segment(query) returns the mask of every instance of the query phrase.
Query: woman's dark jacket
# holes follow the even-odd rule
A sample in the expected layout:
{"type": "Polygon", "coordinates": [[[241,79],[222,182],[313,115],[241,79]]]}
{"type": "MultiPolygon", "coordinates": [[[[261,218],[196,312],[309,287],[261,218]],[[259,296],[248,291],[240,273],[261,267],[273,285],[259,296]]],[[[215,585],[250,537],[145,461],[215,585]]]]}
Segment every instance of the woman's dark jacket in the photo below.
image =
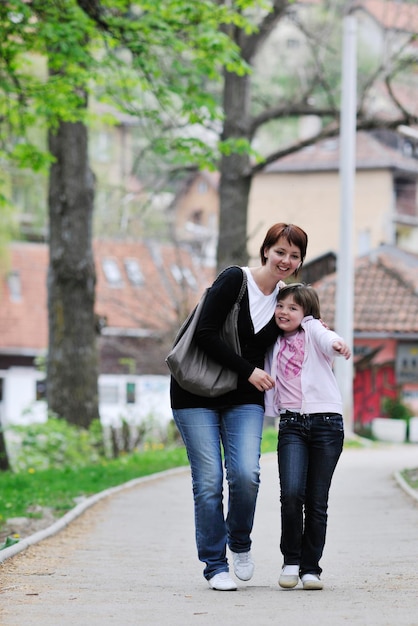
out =
{"type": "Polygon", "coordinates": [[[238,330],[242,356],[238,355],[220,339],[219,332],[229,312],[236,301],[242,284],[242,269],[234,266],[223,272],[214,282],[210,289],[205,302],[196,331],[196,340],[209,356],[226,367],[238,372],[238,384],[237,389],[216,398],[208,398],[195,395],[183,390],[171,376],[170,392],[172,409],[205,407],[209,408],[247,404],[256,404],[264,406],[264,394],[256,389],[248,380],[256,366],[264,370],[264,356],[267,348],[274,343],[278,335],[278,330],[274,317],[255,335],[249,309],[248,289],[242,298],[238,322],[238,330]]]}

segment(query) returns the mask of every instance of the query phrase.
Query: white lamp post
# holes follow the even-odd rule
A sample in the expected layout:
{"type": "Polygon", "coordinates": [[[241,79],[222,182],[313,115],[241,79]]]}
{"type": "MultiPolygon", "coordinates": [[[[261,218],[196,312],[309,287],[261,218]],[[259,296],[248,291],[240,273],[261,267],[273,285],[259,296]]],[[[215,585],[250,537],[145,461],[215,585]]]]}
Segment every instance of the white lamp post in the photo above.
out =
{"type": "MultiPolygon", "coordinates": [[[[357,93],[356,82],[357,74],[356,41],[357,30],[356,19],[348,10],[343,19],[343,48],[342,71],[340,150],[340,240],[337,261],[336,320],[336,331],[342,336],[353,351],[353,322],[354,288],[353,227],[353,214],[354,188],[356,165],[356,121],[357,93]]],[[[343,412],[347,434],[352,433],[354,421],[353,410],[353,377],[354,373],[353,358],[348,361],[338,356],[335,361],[335,372],[343,398],[343,412]]]]}

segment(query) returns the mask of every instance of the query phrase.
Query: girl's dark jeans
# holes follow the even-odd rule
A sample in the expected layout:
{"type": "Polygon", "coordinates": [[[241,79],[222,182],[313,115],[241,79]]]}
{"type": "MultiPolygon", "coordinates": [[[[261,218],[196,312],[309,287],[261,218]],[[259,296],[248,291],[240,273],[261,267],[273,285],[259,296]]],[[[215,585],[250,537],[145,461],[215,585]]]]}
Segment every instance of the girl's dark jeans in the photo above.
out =
{"type": "Polygon", "coordinates": [[[280,547],[284,558],[284,565],[299,565],[301,577],[306,573],[319,574],[323,571],[318,565],[323,553],[326,537],[328,498],[332,477],[343,447],[344,431],[342,415],[334,413],[320,413],[305,415],[288,411],[280,416],[278,443],[278,464],[279,468],[282,530],[280,547]]]}

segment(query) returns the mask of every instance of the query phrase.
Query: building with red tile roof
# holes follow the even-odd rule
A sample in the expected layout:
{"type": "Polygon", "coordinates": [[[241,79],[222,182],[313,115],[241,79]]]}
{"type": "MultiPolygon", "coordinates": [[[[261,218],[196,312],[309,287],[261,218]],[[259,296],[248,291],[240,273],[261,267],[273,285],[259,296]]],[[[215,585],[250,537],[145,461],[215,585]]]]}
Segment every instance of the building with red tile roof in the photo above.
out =
{"type": "MultiPolygon", "coordinates": [[[[137,241],[96,240],[93,245],[95,258],[97,279],[95,308],[101,328],[102,337],[115,336],[147,337],[161,340],[168,335],[170,339],[177,327],[212,277],[212,272],[198,266],[193,258],[186,250],[167,244],[137,241]]],[[[49,256],[47,244],[16,242],[11,245],[3,270],[3,278],[0,288],[0,361],[9,357],[31,359],[46,352],[48,344],[47,279],[49,256]]],[[[156,364],[148,362],[152,370],[156,364]]]]}
{"type": "MultiPolygon", "coordinates": [[[[100,372],[99,383],[100,413],[106,423],[116,423],[124,415],[135,421],[150,411],[163,414],[166,421],[170,414],[168,392],[168,370],[165,359],[176,331],[213,277],[213,271],[200,266],[188,251],[169,244],[137,241],[97,240],[93,243],[97,277],[95,310],[97,319],[100,372]]],[[[43,420],[46,416],[44,373],[35,367],[35,359],[46,354],[48,347],[47,279],[49,253],[47,244],[15,242],[11,245],[2,267],[0,289],[0,423],[21,421],[21,417],[43,420]]]]}
{"type": "MultiPolygon", "coordinates": [[[[381,415],[383,398],[400,398],[418,414],[418,254],[409,253],[394,246],[383,245],[369,254],[359,258],[355,262],[354,283],[353,339],[355,366],[354,393],[354,421],[357,428],[366,425],[375,417],[381,415]]],[[[320,297],[322,318],[330,327],[334,327],[337,273],[335,272],[313,283],[320,297]]]]}
{"type": "MultiPolygon", "coordinates": [[[[337,137],[319,142],[300,151],[286,156],[267,166],[253,178],[248,210],[248,232],[263,232],[273,223],[279,221],[298,224],[308,233],[309,239],[307,262],[330,251],[337,253],[339,245],[341,216],[340,141],[337,137]]],[[[358,256],[377,247],[382,243],[394,244],[411,251],[418,249],[418,134],[411,136],[386,131],[358,132],[356,138],[356,167],[353,204],[353,256],[358,256]]],[[[257,258],[258,252],[257,240],[249,238],[249,250],[252,258],[257,258]]]]}
{"type": "MultiPolygon", "coordinates": [[[[115,423],[121,415],[143,415],[152,400],[162,407],[167,420],[169,413],[168,388],[168,370],[164,360],[178,326],[214,276],[214,270],[208,270],[197,265],[190,254],[173,246],[147,242],[99,240],[94,242],[97,277],[96,313],[102,326],[98,341],[100,359],[99,390],[102,398],[101,413],[107,423],[115,423]],[[132,394],[132,385],[136,388],[137,402],[127,405],[128,386],[132,394]],[[146,395],[151,388],[154,392],[146,395]]],[[[354,361],[355,365],[354,396],[355,427],[362,427],[381,414],[382,397],[400,397],[418,410],[418,255],[386,244],[359,258],[355,262],[354,301],[354,361]]],[[[34,369],[34,358],[46,353],[48,342],[46,281],[48,265],[48,249],[45,244],[15,243],[10,246],[9,260],[3,272],[0,306],[0,391],[0,416],[10,421],[9,414],[16,421],[17,408],[40,419],[45,413],[45,403],[36,399],[44,378],[44,373],[34,369]]],[[[322,318],[332,328],[335,323],[335,299],[337,276],[334,262],[326,264],[319,258],[321,271],[333,271],[313,283],[320,295],[322,318]]],[[[314,276],[307,263],[307,276],[314,276]]]]}

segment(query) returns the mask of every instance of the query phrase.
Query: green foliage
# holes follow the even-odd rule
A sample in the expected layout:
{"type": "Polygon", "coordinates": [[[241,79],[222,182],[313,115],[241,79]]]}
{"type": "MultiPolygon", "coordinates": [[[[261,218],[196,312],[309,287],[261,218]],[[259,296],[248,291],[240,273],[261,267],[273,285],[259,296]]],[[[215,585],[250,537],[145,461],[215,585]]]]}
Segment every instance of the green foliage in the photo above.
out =
{"type": "MultiPolygon", "coordinates": [[[[58,517],[75,506],[75,498],[87,497],[111,487],[119,485],[133,479],[176,467],[188,465],[186,450],[179,442],[175,427],[170,424],[167,436],[168,446],[150,443],[145,451],[123,454],[111,460],[102,457],[94,463],[88,454],[83,457],[84,465],[63,464],[45,469],[36,469],[28,462],[25,468],[14,471],[0,472],[0,529],[9,517],[26,516],[33,516],[32,509],[39,507],[51,507],[58,517]]],[[[48,444],[44,443],[44,432],[40,439],[35,437],[32,427],[23,427],[32,433],[26,437],[27,444],[44,449],[56,459],[55,453],[51,449],[56,441],[61,449],[71,447],[74,436],[73,428],[61,428],[61,424],[53,423],[48,444]],[[65,446],[62,442],[62,435],[64,431],[68,433],[71,441],[65,446]]],[[[262,452],[275,452],[277,445],[277,433],[273,427],[263,432],[262,452]]],[[[101,436],[101,426],[98,422],[92,426],[90,433],[94,441],[101,436]]],[[[38,452],[32,459],[36,461],[39,456],[38,452]]],[[[75,455],[79,463],[83,459],[75,455]]],[[[38,426],[35,431],[43,430],[38,426]]],[[[50,423],[58,421],[49,419],[50,423]]]]}
{"type": "Polygon", "coordinates": [[[23,166],[41,167],[46,157],[28,138],[26,131],[35,124],[54,129],[60,121],[86,121],[84,108],[86,87],[97,97],[124,111],[154,123],[161,131],[191,123],[204,123],[221,117],[221,108],[208,91],[207,82],[221,81],[223,68],[241,73],[249,70],[242,60],[238,48],[222,28],[233,23],[249,32],[253,28],[241,11],[257,2],[238,2],[235,7],[212,0],[172,0],[131,2],[127,0],[98,0],[89,4],[68,0],[64,3],[17,0],[9,0],[0,4],[0,112],[4,153],[23,166]],[[14,146],[14,137],[19,137],[19,149],[14,146]],[[44,70],[39,63],[39,59],[44,59],[44,70]]]}
{"type": "Polygon", "coordinates": [[[50,417],[46,423],[36,423],[25,426],[15,426],[10,428],[9,439],[14,435],[15,449],[11,455],[11,464],[15,472],[27,472],[31,473],[41,470],[51,468],[59,469],[65,467],[78,468],[87,464],[97,462],[99,458],[99,451],[102,447],[102,435],[100,422],[94,422],[89,431],[72,426],[64,420],[53,417],[50,417]]]}
{"type": "Polygon", "coordinates": [[[398,419],[409,420],[409,418],[413,416],[413,411],[407,406],[403,403],[397,398],[384,397],[382,400],[382,410],[385,415],[390,418],[394,419],[398,419]]]}
{"type": "MultiPolygon", "coordinates": [[[[187,453],[183,445],[179,442],[178,432],[172,422],[166,437],[167,445],[156,442],[149,443],[144,450],[128,454],[122,454],[113,460],[106,459],[101,455],[96,462],[92,462],[90,455],[84,457],[84,464],[52,467],[38,470],[28,465],[26,470],[0,472],[0,529],[8,518],[22,516],[33,517],[40,506],[51,508],[58,517],[75,506],[76,499],[90,496],[104,490],[124,483],[137,478],[173,468],[188,465],[187,453]]],[[[262,454],[277,452],[277,430],[272,427],[264,428],[261,448],[262,454]]],[[[92,425],[90,432],[93,442],[101,438],[101,424],[97,422],[92,425]]],[[[35,446],[39,445],[37,441],[33,441],[35,446]]],[[[69,437],[73,439],[73,432],[69,437]]],[[[351,445],[349,441],[344,445],[351,445]]],[[[360,445],[356,442],[352,445],[360,445]]]]}
{"type": "Polygon", "coordinates": [[[261,448],[261,452],[264,453],[275,452],[277,449],[278,433],[276,429],[272,427],[263,429],[263,434],[261,448]]]}
{"type": "MultiPolygon", "coordinates": [[[[17,232],[17,228],[13,212],[13,208],[8,198],[0,192],[0,221],[1,225],[0,232],[0,267],[4,270],[4,262],[7,257],[7,261],[8,261],[6,249],[8,244],[16,233],[17,232]]],[[[0,189],[1,189],[4,178],[0,175],[0,189]]]]}
{"type": "Polygon", "coordinates": [[[116,459],[108,460],[102,459],[93,465],[86,460],[86,466],[53,468],[36,471],[24,471],[17,473],[9,471],[0,473],[0,528],[9,517],[23,516],[31,516],[31,508],[36,506],[52,508],[58,516],[64,513],[75,506],[75,499],[82,497],[87,497],[111,487],[119,485],[133,479],[169,469],[175,467],[187,465],[187,457],[184,447],[177,448],[152,450],[121,456],[116,459]]]}
{"type": "Polygon", "coordinates": [[[418,467],[413,468],[405,469],[401,472],[402,476],[411,488],[416,489],[418,490],[418,467]]]}
{"type": "MultiPolygon", "coordinates": [[[[121,112],[135,118],[142,138],[135,148],[140,156],[141,177],[151,162],[167,168],[195,165],[201,168],[214,168],[220,155],[214,125],[219,130],[223,116],[220,95],[224,69],[242,74],[250,70],[240,55],[240,50],[228,33],[230,27],[237,26],[249,34],[255,28],[247,16],[254,9],[268,10],[269,3],[257,0],[238,0],[230,4],[213,0],[170,0],[154,1],[106,0],[47,2],[40,0],[8,0],[0,4],[0,157],[12,179],[17,167],[45,173],[51,163],[45,139],[47,130],[55,130],[62,121],[96,124],[102,115],[102,124],[115,123],[121,112]],[[87,100],[106,104],[104,114],[85,106],[87,100]],[[210,127],[214,140],[210,142],[201,129],[210,127]]],[[[46,194],[35,191],[26,178],[25,187],[30,194],[31,224],[34,219],[34,198],[43,197],[42,214],[46,221],[46,194]]],[[[7,199],[9,183],[0,181],[0,193],[7,199]]]]}
{"type": "Polygon", "coordinates": [[[19,539],[15,537],[7,537],[5,541],[1,544],[0,545],[0,550],[2,550],[8,548],[13,545],[14,545],[19,542],[19,539]]]}

